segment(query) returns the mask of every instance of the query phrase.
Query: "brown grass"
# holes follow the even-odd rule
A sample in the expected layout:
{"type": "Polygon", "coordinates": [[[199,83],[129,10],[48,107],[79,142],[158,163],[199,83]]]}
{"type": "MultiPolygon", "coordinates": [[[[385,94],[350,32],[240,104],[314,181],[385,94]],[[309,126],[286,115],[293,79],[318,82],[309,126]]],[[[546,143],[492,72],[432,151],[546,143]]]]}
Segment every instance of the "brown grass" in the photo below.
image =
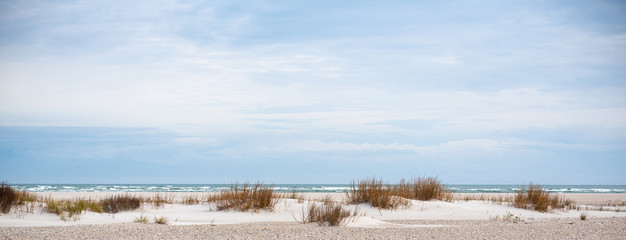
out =
{"type": "Polygon", "coordinates": [[[174,202],[175,196],[172,194],[162,193],[164,194],[159,193],[155,193],[152,197],[148,197],[144,199],[141,200],[146,203],[150,203],[157,209],[162,207],[166,204],[170,204],[174,202]]]}
{"type": "Polygon", "coordinates": [[[361,180],[356,183],[353,181],[350,186],[350,191],[346,193],[348,198],[348,203],[354,204],[365,203],[369,203],[374,207],[385,209],[395,209],[400,206],[407,206],[411,204],[408,199],[425,200],[429,200],[436,199],[450,201],[452,200],[452,193],[436,178],[431,177],[425,178],[420,177],[409,181],[402,179],[399,184],[395,185],[383,184],[382,179],[376,179],[376,178],[361,180]]]}
{"type": "Polygon", "coordinates": [[[116,213],[122,211],[129,211],[134,210],[140,207],[142,203],[142,201],[140,198],[126,194],[124,195],[117,195],[108,197],[100,201],[100,205],[102,206],[102,210],[107,213],[116,213]]]}
{"type": "Polygon", "coordinates": [[[183,204],[190,205],[199,204],[201,201],[198,195],[190,195],[183,198],[181,203],[183,204]]]}
{"type": "Polygon", "coordinates": [[[394,189],[388,184],[383,184],[382,179],[373,178],[358,181],[357,183],[353,181],[350,186],[350,191],[346,193],[349,204],[369,203],[374,207],[385,209],[395,209],[400,206],[409,206],[410,201],[394,195],[394,189]]]}
{"type": "Polygon", "coordinates": [[[241,186],[235,184],[231,185],[230,189],[225,190],[216,195],[212,195],[209,199],[210,202],[216,202],[218,210],[228,210],[247,211],[252,210],[256,212],[262,209],[272,211],[280,194],[275,193],[272,186],[265,186],[261,183],[257,183],[252,185],[245,183],[241,186]]]}
{"type": "Polygon", "coordinates": [[[309,203],[307,210],[303,209],[302,215],[302,219],[297,222],[304,223],[318,223],[321,227],[322,225],[333,226],[339,226],[345,224],[350,218],[354,218],[359,216],[359,211],[357,207],[354,211],[344,209],[342,205],[335,202],[328,196],[320,200],[323,203],[309,203]]]}
{"type": "Polygon", "coordinates": [[[419,177],[407,181],[403,178],[398,185],[394,185],[393,190],[394,195],[409,199],[413,199],[426,201],[434,199],[450,201],[452,200],[452,195],[450,191],[435,177],[419,177]]]}
{"type": "Polygon", "coordinates": [[[6,214],[10,212],[11,207],[13,204],[17,199],[17,191],[12,188],[8,183],[3,181],[0,185],[0,212],[4,214],[6,214]]]}
{"type": "Polygon", "coordinates": [[[546,191],[541,185],[535,185],[531,183],[528,187],[528,189],[523,189],[519,191],[515,194],[513,205],[518,208],[528,209],[532,209],[541,212],[546,212],[553,209],[561,209],[565,207],[565,201],[560,197],[556,194],[551,193],[546,191]]]}

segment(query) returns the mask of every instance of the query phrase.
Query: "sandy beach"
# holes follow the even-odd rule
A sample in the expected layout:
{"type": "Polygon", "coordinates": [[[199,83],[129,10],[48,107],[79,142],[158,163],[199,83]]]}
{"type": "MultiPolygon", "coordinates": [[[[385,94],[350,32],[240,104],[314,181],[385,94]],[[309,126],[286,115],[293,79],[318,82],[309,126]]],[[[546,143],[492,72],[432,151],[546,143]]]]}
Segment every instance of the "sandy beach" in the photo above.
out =
{"type": "MultiPolygon", "coordinates": [[[[29,212],[14,210],[9,214],[0,215],[0,236],[5,239],[35,239],[39,238],[66,239],[146,239],[150,238],[185,239],[203,238],[224,239],[419,239],[427,238],[442,239],[458,238],[471,239],[490,239],[499,238],[522,239],[623,239],[626,234],[626,209],[622,205],[609,210],[600,211],[586,210],[558,210],[545,213],[515,208],[507,204],[475,200],[456,200],[452,202],[412,200],[411,205],[393,210],[380,210],[365,204],[344,206],[351,209],[359,208],[360,216],[339,227],[328,227],[315,224],[301,224],[296,221],[302,218],[302,212],[310,202],[327,195],[340,202],[346,195],[341,193],[326,194],[304,193],[305,202],[292,199],[280,199],[272,211],[246,212],[218,211],[209,203],[188,205],[180,204],[168,204],[159,208],[146,204],[135,210],[113,214],[85,212],[76,219],[64,221],[54,214],[45,213],[39,205],[29,212]],[[168,225],[134,223],[135,217],[144,216],[151,220],[156,217],[168,218],[168,225]],[[579,220],[583,211],[588,217],[586,221],[579,220]]],[[[565,198],[573,200],[579,204],[608,205],[626,201],[626,194],[563,194],[565,198]]],[[[58,200],[84,198],[98,199],[119,193],[104,192],[94,193],[56,193],[37,193],[44,197],[51,197],[58,200]]],[[[175,202],[190,196],[203,197],[208,193],[158,193],[167,196],[175,202]]],[[[456,194],[454,199],[480,198],[481,195],[456,194]]],[[[157,193],[130,193],[143,198],[153,196],[157,193]]]]}

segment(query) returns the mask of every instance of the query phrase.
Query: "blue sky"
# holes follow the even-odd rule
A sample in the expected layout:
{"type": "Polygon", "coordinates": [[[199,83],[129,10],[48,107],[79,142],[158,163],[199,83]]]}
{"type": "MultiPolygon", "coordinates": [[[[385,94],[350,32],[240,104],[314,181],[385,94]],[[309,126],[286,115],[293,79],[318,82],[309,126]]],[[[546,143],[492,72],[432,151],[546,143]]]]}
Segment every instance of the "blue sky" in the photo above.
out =
{"type": "Polygon", "coordinates": [[[413,176],[437,176],[447,183],[467,183],[626,184],[626,4],[622,1],[403,1],[391,3],[373,1],[115,1],[0,1],[0,178],[15,183],[223,183],[260,180],[269,183],[347,183],[353,179],[375,176],[391,181],[413,176]]]}

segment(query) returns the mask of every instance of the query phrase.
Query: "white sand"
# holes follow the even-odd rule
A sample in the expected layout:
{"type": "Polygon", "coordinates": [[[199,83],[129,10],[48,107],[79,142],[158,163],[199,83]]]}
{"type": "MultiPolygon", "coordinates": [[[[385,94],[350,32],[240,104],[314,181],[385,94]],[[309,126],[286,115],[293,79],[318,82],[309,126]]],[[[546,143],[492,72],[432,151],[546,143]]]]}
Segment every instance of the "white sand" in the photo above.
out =
{"type": "MultiPolygon", "coordinates": [[[[216,211],[214,205],[205,203],[195,205],[167,204],[159,209],[147,204],[136,210],[114,214],[101,214],[88,211],[80,216],[78,220],[63,221],[56,215],[43,212],[41,206],[36,207],[33,213],[26,213],[22,210],[14,209],[11,214],[0,215],[0,227],[23,226],[68,226],[73,225],[129,223],[134,222],[135,217],[146,216],[151,221],[156,217],[165,216],[171,225],[211,224],[215,225],[264,222],[294,222],[302,217],[302,211],[309,205],[309,200],[299,203],[292,199],[280,199],[273,212],[265,211],[255,212],[216,211]]],[[[347,205],[346,208],[358,208],[363,215],[346,226],[350,227],[439,227],[431,225],[426,226],[410,224],[389,223],[395,220],[486,220],[511,214],[523,221],[532,221],[537,219],[566,218],[579,218],[581,211],[556,211],[545,213],[515,208],[507,205],[480,201],[457,201],[453,202],[433,201],[419,201],[413,200],[411,206],[394,210],[379,210],[366,204],[354,205],[347,205]]],[[[585,194],[572,196],[592,202],[626,201],[626,194],[585,194]]],[[[97,199],[117,193],[46,193],[42,196],[49,196],[56,199],[93,198],[97,199]]],[[[611,211],[585,211],[589,218],[626,217],[626,209],[621,206],[621,212],[611,211]]],[[[168,193],[177,200],[189,195],[198,196],[207,196],[196,193],[168,193]]],[[[328,194],[320,194],[306,193],[304,199],[318,199],[328,194]]],[[[153,196],[157,193],[131,193],[140,197],[153,196]]],[[[344,199],[345,194],[330,194],[336,200],[344,199]]]]}

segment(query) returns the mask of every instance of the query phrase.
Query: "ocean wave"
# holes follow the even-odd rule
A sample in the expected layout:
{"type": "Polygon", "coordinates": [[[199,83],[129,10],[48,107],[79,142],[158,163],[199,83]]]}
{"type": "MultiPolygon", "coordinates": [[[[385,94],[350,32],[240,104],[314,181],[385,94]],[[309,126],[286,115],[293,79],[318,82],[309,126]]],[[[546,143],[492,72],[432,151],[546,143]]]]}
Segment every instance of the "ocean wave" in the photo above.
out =
{"type": "MultiPolygon", "coordinates": [[[[198,185],[188,184],[172,184],[162,185],[140,184],[123,184],[24,184],[12,185],[18,190],[25,190],[35,192],[218,192],[230,189],[231,185],[217,184],[198,185]]],[[[557,193],[626,193],[626,185],[543,185],[546,191],[557,193]]],[[[275,184],[271,187],[278,192],[289,192],[294,191],[298,192],[329,193],[340,193],[351,190],[350,185],[334,184],[275,184]]],[[[524,188],[517,185],[447,185],[452,192],[459,193],[514,193],[524,188]]]]}

